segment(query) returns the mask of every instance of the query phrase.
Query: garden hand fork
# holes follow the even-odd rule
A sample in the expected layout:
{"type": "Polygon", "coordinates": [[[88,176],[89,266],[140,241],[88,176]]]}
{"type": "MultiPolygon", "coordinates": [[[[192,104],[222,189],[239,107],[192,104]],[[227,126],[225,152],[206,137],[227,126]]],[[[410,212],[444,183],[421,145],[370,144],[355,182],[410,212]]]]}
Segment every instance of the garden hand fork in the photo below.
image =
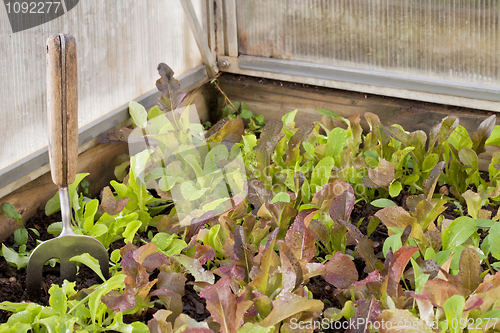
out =
{"type": "Polygon", "coordinates": [[[69,260],[75,256],[88,253],[99,261],[101,271],[106,279],[109,275],[109,259],[107,251],[101,243],[92,237],[74,234],[71,225],[71,210],[68,191],[68,184],[74,182],[76,174],[76,164],[78,156],[78,114],[77,109],[78,99],[76,53],[76,42],[73,36],[62,34],[49,37],[47,41],[47,95],[49,139],[49,156],[51,168],[52,180],[59,188],[59,194],[62,218],[62,231],[59,236],[39,244],[32,252],[27,267],[27,290],[28,298],[32,300],[39,298],[42,279],[42,273],[45,263],[52,258],[58,258],[60,262],[60,278],[72,281],[76,280],[76,263],[69,260]]]}

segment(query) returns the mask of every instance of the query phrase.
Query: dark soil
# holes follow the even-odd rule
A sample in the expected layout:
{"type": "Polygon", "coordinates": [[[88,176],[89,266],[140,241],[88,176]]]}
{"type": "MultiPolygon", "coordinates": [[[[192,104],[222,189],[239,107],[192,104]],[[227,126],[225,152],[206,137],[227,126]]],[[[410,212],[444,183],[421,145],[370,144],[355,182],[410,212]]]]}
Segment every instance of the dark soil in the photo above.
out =
{"type": "Polygon", "coordinates": [[[183,304],[183,312],[188,315],[192,318],[198,321],[203,321],[211,315],[206,306],[206,300],[200,297],[198,293],[194,289],[192,284],[186,283],[185,288],[185,294],[182,298],[183,304]]]}
{"type": "MultiPolygon", "coordinates": [[[[328,283],[319,276],[316,276],[311,278],[310,282],[306,286],[311,293],[313,294],[314,298],[320,300],[325,304],[324,308],[325,310],[331,307],[334,307],[340,309],[342,308],[342,305],[334,295],[335,288],[328,283]]],[[[343,332],[344,330],[341,329],[337,330],[333,328],[328,329],[315,330],[318,332],[333,333],[343,332]]],[[[321,318],[316,319],[321,321],[321,318]]]]}

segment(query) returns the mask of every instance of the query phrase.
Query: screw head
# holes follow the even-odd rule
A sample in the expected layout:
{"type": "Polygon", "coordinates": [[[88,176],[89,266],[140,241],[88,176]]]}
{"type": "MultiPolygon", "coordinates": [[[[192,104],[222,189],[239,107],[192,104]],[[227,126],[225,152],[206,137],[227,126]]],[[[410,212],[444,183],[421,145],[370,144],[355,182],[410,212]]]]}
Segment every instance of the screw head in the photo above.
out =
{"type": "Polygon", "coordinates": [[[223,59],[224,60],[220,60],[219,63],[219,67],[224,68],[229,67],[229,62],[227,60],[223,59]]]}

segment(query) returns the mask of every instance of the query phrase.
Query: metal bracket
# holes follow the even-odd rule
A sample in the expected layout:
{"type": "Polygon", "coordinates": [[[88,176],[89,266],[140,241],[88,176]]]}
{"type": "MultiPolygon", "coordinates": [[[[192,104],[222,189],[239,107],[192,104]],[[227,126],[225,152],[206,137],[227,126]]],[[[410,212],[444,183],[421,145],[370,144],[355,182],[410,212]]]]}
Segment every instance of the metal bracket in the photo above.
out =
{"type": "Polygon", "coordinates": [[[196,42],[201,54],[203,63],[205,65],[208,77],[213,78],[218,74],[219,70],[210,50],[208,43],[208,41],[205,37],[201,26],[197,17],[193,6],[190,0],[180,0],[192,31],[196,42]]]}

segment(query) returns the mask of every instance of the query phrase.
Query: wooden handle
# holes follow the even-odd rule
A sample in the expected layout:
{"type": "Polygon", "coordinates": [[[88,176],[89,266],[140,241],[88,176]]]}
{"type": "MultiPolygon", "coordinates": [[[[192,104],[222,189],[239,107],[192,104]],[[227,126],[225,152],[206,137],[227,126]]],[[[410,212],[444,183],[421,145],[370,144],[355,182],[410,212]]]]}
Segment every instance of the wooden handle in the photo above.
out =
{"type": "Polygon", "coordinates": [[[49,157],[53,182],[60,186],[66,186],[74,182],[76,173],[76,164],[78,156],[78,96],[77,73],[76,40],[72,35],[60,34],[52,36],[47,39],[47,100],[49,143],[49,157]]]}

